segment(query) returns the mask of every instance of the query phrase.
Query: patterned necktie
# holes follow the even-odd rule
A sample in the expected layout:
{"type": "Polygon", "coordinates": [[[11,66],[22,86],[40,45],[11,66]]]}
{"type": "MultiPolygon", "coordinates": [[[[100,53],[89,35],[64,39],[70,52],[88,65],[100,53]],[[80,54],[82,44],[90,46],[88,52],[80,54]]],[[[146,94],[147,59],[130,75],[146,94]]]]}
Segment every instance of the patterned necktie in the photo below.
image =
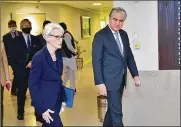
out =
{"type": "Polygon", "coordinates": [[[27,36],[27,45],[29,51],[30,49],[30,45],[31,47],[29,36],[27,36]]]}
{"type": "Polygon", "coordinates": [[[122,56],[124,56],[123,53],[123,49],[120,42],[119,37],[119,36],[118,32],[113,33],[116,35],[116,40],[117,44],[122,56]]]}

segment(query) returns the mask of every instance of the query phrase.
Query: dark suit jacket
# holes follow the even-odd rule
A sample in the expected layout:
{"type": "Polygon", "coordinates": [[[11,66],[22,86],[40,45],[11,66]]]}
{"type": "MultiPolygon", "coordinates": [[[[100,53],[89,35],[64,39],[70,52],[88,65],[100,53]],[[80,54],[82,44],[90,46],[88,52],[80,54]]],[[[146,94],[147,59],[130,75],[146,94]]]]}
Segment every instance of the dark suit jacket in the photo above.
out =
{"type": "Polygon", "coordinates": [[[30,71],[29,84],[29,88],[32,101],[32,104],[35,108],[38,114],[41,114],[45,112],[46,110],[51,109],[55,106],[57,98],[58,95],[59,97],[59,93],[63,93],[61,91],[63,87],[61,78],[63,67],[63,62],[61,54],[56,52],[57,62],[57,67],[56,67],[46,46],[44,47],[38,52],[37,52],[33,58],[32,65],[32,67],[30,71]]]}
{"type": "MultiPolygon", "coordinates": [[[[14,39],[15,41],[15,38],[12,38],[12,36],[10,32],[9,32],[3,36],[3,40],[6,51],[8,62],[8,63],[11,67],[11,58],[10,53],[11,55],[14,49],[13,44],[14,43],[15,43],[14,39]]],[[[19,31],[17,31],[19,36],[23,34],[19,31]]]]}
{"type": "Polygon", "coordinates": [[[101,84],[105,84],[107,88],[108,91],[115,91],[119,89],[121,85],[126,85],[126,83],[127,67],[128,67],[133,77],[138,75],[138,73],[134,57],[131,50],[127,33],[123,30],[119,31],[123,43],[124,51],[124,57],[122,57],[115,39],[113,34],[108,25],[106,27],[96,33],[93,41],[92,52],[92,60],[94,76],[95,83],[96,85],[101,84]]]}
{"type": "Polygon", "coordinates": [[[46,40],[44,39],[42,34],[40,34],[36,36],[40,39],[40,40],[42,47],[46,45],[46,40]]]}
{"type": "Polygon", "coordinates": [[[38,38],[32,35],[31,36],[31,45],[30,50],[28,50],[25,40],[23,36],[23,35],[20,36],[15,38],[15,43],[13,44],[14,50],[13,50],[11,55],[12,57],[12,65],[13,73],[18,76],[21,77],[23,77],[29,74],[29,69],[26,68],[27,64],[31,61],[34,54],[42,48],[38,38]]]}

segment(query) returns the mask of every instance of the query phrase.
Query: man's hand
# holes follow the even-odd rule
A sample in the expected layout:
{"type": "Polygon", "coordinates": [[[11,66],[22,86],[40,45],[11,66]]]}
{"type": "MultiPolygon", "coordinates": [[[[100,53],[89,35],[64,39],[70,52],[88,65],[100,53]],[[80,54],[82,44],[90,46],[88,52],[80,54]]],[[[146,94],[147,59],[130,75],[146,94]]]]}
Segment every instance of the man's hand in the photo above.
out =
{"type": "Polygon", "coordinates": [[[48,123],[50,123],[50,119],[53,123],[53,120],[51,116],[50,117],[50,113],[54,113],[55,112],[49,109],[47,111],[42,114],[42,118],[48,123]]]}
{"type": "Polygon", "coordinates": [[[26,67],[27,68],[31,68],[32,64],[31,60],[26,67]]]}
{"type": "Polygon", "coordinates": [[[107,96],[107,92],[105,84],[101,84],[97,85],[99,95],[107,96]]]}
{"type": "Polygon", "coordinates": [[[139,87],[141,84],[139,76],[135,76],[134,78],[135,86],[139,87]]]}

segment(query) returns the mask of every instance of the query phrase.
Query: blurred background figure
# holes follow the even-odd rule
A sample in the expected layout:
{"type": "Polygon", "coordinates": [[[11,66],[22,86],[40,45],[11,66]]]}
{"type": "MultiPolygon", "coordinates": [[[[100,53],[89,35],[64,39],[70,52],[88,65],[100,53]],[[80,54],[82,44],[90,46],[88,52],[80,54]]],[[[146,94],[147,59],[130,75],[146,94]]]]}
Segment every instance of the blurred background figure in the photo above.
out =
{"type": "Polygon", "coordinates": [[[12,58],[12,62],[15,63],[12,67],[16,76],[18,84],[17,87],[18,88],[17,95],[17,105],[18,103],[17,118],[18,120],[22,120],[24,119],[24,115],[25,99],[26,93],[28,86],[29,73],[31,66],[31,60],[33,56],[36,52],[42,48],[38,38],[37,37],[30,34],[32,27],[31,22],[27,19],[23,19],[20,23],[20,28],[22,31],[22,35],[15,38],[15,43],[13,43],[14,51],[13,49],[12,58]]]}
{"type": "MultiPolygon", "coordinates": [[[[42,46],[45,46],[46,44],[46,42],[44,38],[43,37],[42,33],[36,36],[40,39],[42,46]]],[[[43,30],[45,26],[46,25],[50,23],[52,22],[48,20],[45,20],[43,23],[43,30]]]]}
{"type": "Polygon", "coordinates": [[[3,42],[1,42],[1,65],[0,63],[1,67],[0,65],[1,75],[1,127],[3,126],[3,117],[4,113],[3,109],[4,111],[3,100],[4,86],[8,84],[8,82],[11,88],[11,86],[10,77],[8,65],[7,57],[3,42]]]}
{"type": "MultiPolygon", "coordinates": [[[[11,45],[16,42],[14,41],[16,37],[21,35],[21,32],[16,30],[18,29],[17,28],[16,21],[12,20],[11,19],[8,23],[8,27],[10,31],[3,36],[3,40],[7,56],[8,62],[8,63],[11,67],[11,69],[14,63],[12,62],[11,55],[14,49],[15,48],[11,45]]],[[[16,97],[17,93],[17,82],[15,73],[12,74],[14,75],[14,76],[12,84],[11,95],[15,95],[16,97]]],[[[14,70],[12,71],[14,72],[14,70]]]]}
{"type": "Polygon", "coordinates": [[[73,90],[74,88],[76,93],[76,88],[75,83],[76,85],[76,78],[75,80],[76,74],[76,62],[75,58],[76,52],[75,47],[74,38],[71,33],[67,30],[67,25],[63,22],[58,24],[63,27],[63,28],[65,32],[64,31],[62,46],[63,62],[64,66],[63,71],[63,83],[66,87],[66,85],[69,79],[70,81],[70,86],[73,90]]]}

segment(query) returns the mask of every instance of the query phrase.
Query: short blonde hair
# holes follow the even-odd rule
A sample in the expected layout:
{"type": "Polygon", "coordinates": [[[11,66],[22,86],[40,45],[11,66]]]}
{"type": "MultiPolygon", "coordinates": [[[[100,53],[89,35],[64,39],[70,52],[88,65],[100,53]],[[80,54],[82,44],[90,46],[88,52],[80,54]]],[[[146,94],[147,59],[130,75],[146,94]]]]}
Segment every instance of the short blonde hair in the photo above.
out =
{"type": "Polygon", "coordinates": [[[64,33],[64,29],[57,23],[47,23],[49,24],[45,25],[45,27],[43,31],[43,34],[42,34],[44,38],[44,39],[52,33],[54,29],[59,29],[62,33],[63,34],[64,33]]]}
{"type": "Polygon", "coordinates": [[[31,21],[30,23],[29,19],[23,19],[20,23],[20,29],[22,29],[22,28],[26,21],[27,22],[31,25],[31,21]]]}

